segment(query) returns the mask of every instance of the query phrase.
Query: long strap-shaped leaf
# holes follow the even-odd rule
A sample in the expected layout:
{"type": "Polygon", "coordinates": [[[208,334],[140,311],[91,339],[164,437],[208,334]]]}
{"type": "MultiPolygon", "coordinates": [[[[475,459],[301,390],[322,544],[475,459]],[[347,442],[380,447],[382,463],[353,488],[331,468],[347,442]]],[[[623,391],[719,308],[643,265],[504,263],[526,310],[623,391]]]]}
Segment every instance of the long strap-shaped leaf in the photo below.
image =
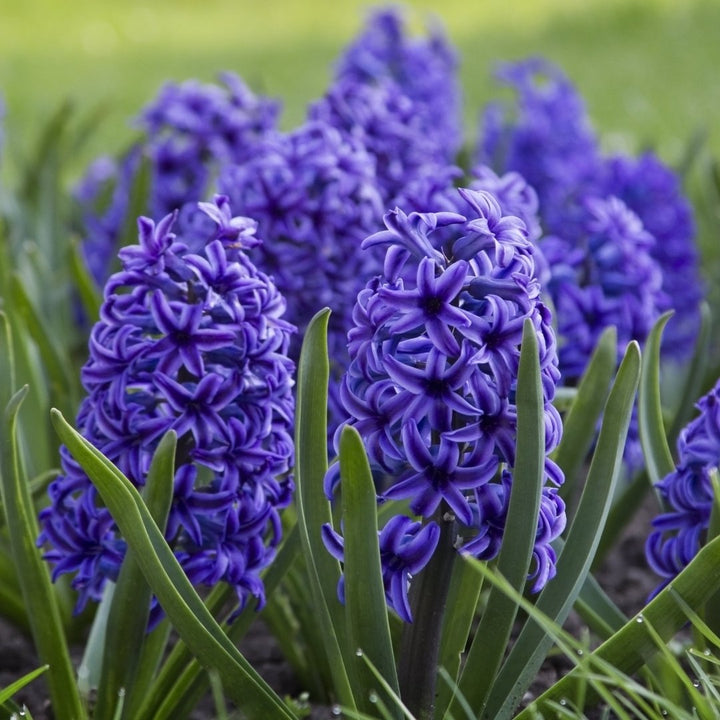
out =
{"type": "MultiPolygon", "coordinates": [[[[343,430],[340,443],[340,459],[344,532],[344,561],[346,614],[350,641],[353,647],[363,652],[397,695],[399,690],[386,604],[378,539],[377,506],[376,492],[362,440],[356,429],[346,426],[343,430]]],[[[372,705],[369,701],[370,691],[374,690],[378,694],[377,682],[363,662],[356,675],[364,686],[363,699],[357,698],[361,710],[370,711],[372,705]]]]}
{"type": "MultiPolygon", "coordinates": [[[[630,620],[617,632],[594,651],[588,658],[591,668],[593,660],[597,658],[609,664],[622,673],[630,675],[644,665],[657,651],[657,641],[645,626],[645,619],[649,622],[663,642],[668,642],[688,621],[685,606],[695,609],[700,608],[720,587],[720,536],[702,548],[689,565],[638,614],[630,620]]],[[[530,706],[516,716],[516,720],[532,720],[538,711],[549,711],[549,703],[574,696],[583,679],[578,669],[572,671],[545,692],[530,706]]]]}
{"type": "MultiPolygon", "coordinates": [[[[121,688],[125,689],[124,717],[132,717],[128,712],[130,700],[136,703],[150,683],[152,677],[142,677],[137,672],[145,650],[156,646],[152,642],[146,646],[147,630],[152,593],[131,548],[125,558],[114,591],[105,633],[105,643],[95,716],[100,719],[112,717],[121,688]],[[127,607],[131,604],[137,608],[135,612],[127,613],[127,607]]],[[[143,492],[146,504],[151,515],[159,527],[164,529],[172,502],[175,459],[177,437],[175,431],[169,431],[162,439],[155,451],[143,492]]],[[[162,652],[162,647],[156,649],[162,652]]]]}
{"type": "MultiPolygon", "coordinates": [[[[668,433],[668,442],[674,444],[681,430],[689,421],[693,415],[695,403],[702,394],[711,355],[709,351],[712,338],[712,320],[710,308],[706,301],[700,304],[700,325],[692,358],[687,368],[686,380],[681,392],[679,404],[675,411],[671,427],[668,433]]],[[[712,381],[713,385],[717,379],[713,377],[712,381]]]]}
{"type": "Polygon", "coordinates": [[[612,325],[603,332],[578,386],[576,397],[564,420],[563,437],[553,457],[565,474],[565,482],[559,492],[565,500],[570,498],[577,484],[579,472],[586,460],[593,441],[596,436],[598,421],[606,401],[617,363],[617,354],[616,329],[612,325]]]}
{"type": "MultiPolygon", "coordinates": [[[[558,625],[563,625],[587,577],[613,498],[615,486],[620,473],[625,440],[631,416],[634,398],[640,375],[640,352],[637,343],[631,342],[628,347],[606,405],[603,422],[585,486],[575,515],[557,564],[557,573],[537,599],[536,608],[558,625]]],[[[534,678],[552,643],[552,638],[536,623],[528,621],[523,628],[495,682],[483,717],[500,719],[509,718],[534,678]]]]}
{"type": "Polygon", "coordinates": [[[663,424],[659,376],[660,351],[662,332],[673,312],[667,312],[660,317],[649,334],[645,347],[638,399],[638,419],[640,435],[647,470],[650,481],[653,485],[674,470],[674,463],[663,424]]]}
{"type": "Polygon", "coordinates": [[[348,667],[355,649],[350,649],[346,636],[344,612],[337,598],[337,584],[340,574],[339,564],[327,551],[321,538],[321,529],[324,524],[332,522],[331,508],[322,488],[327,466],[327,394],[329,371],[326,336],[329,313],[327,309],[315,315],[307,328],[299,361],[296,409],[296,500],[298,508],[298,526],[316,611],[321,619],[322,639],[332,675],[334,688],[339,702],[349,709],[355,709],[356,705],[348,673],[348,667]]]}
{"type": "MultiPolygon", "coordinates": [[[[512,488],[506,524],[498,564],[499,571],[518,590],[524,586],[529,569],[536,535],[541,491],[544,478],[544,408],[536,332],[530,320],[526,319],[524,324],[516,394],[517,412],[517,446],[512,488]]],[[[493,587],[466,661],[459,683],[460,692],[477,713],[484,705],[503,657],[517,612],[517,605],[507,599],[502,592],[493,587]]],[[[450,712],[454,715],[458,712],[457,701],[451,705],[450,712]]]]}
{"type": "Polygon", "coordinates": [[[52,410],[52,419],[60,438],[94,483],[128,544],[133,550],[148,583],[180,636],[206,668],[216,670],[228,694],[249,717],[258,719],[273,718],[292,720],[295,716],[282,700],[257,673],[228,638],[208,610],[188,579],[150,514],[138,491],[118,469],[68,424],[57,410],[52,410]]]}
{"type": "Polygon", "coordinates": [[[26,479],[17,441],[17,414],[27,391],[27,386],[8,398],[14,382],[13,351],[8,321],[4,313],[0,313],[0,367],[3,371],[0,392],[0,410],[4,411],[0,432],[0,486],[14,563],[19,572],[18,577],[37,652],[43,662],[50,666],[47,677],[54,710],[58,718],[80,720],[86,716],[77,687],[59,608],[46,564],[42,559],[36,543],[39,532],[35,509],[26,479]]]}

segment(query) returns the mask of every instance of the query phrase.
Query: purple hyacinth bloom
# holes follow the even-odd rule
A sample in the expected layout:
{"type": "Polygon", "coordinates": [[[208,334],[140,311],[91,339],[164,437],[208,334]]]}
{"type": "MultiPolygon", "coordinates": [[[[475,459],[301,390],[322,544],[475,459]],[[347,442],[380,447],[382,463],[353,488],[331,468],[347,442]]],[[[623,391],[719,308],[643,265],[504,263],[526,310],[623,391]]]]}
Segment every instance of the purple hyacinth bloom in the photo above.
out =
{"type": "MultiPolygon", "coordinates": [[[[198,215],[196,199],[210,196],[218,170],[227,164],[242,163],[252,155],[258,142],[276,131],[279,103],[252,93],[240,78],[230,73],[222,73],[217,84],[205,84],[192,80],[180,84],[168,83],[160,91],[157,97],[145,108],[136,122],[143,134],[139,142],[119,161],[102,158],[92,165],[75,190],[75,197],[80,208],[80,232],[83,238],[82,249],[90,272],[100,287],[107,281],[119,248],[132,240],[131,213],[145,212],[152,217],[162,217],[185,206],[194,215],[198,215]]],[[[212,232],[212,224],[203,213],[199,213],[206,221],[207,232],[212,232]]]]}
{"type": "Polygon", "coordinates": [[[447,161],[451,161],[459,149],[462,141],[461,110],[461,92],[457,72],[458,61],[456,54],[438,21],[433,19],[426,27],[426,33],[422,35],[411,35],[407,28],[407,19],[401,9],[392,7],[375,10],[371,13],[362,32],[343,54],[336,67],[336,80],[350,80],[359,85],[379,84],[390,78],[412,102],[421,116],[422,127],[437,140],[439,146],[445,149],[447,161]]]}
{"type": "Polygon", "coordinates": [[[481,143],[478,152],[478,160],[499,172],[519,172],[538,194],[544,232],[557,234],[573,220],[575,200],[584,194],[584,186],[598,174],[599,160],[597,140],[590,124],[583,101],[571,83],[557,67],[539,57],[518,62],[502,64],[498,69],[497,78],[517,91],[516,105],[490,104],[484,114],[481,143]]]}
{"type": "MultiPolygon", "coordinates": [[[[280,536],[279,511],[290,502],[292,487],[293,363],[286,357],[293,326],[284,319],[285,302],[272,281],[253,264],[242,247],[258,245],[252,220],[231,217],[227,198],[218,196],[214,203],[199,204],[216,227],[205,237],[175,235],[176,212],[155,223],[146,217],[138,220],[139,244],[122,249],[123,269],[107,281],[100,320],[92,329],[89,358],[81,373],[87,395],[76,418],[79,432],[113,461],[137,488],[144,486],[152,457],[162,436],[172,428],[178,436],[174,493],[165,536],[192,581],[209,585],[222,581],[235,587],[241,608],[251,594],[262,604],[265,595],[259,573],[271,561],[280,536]]],[[[46,559],[54,564],[53,577],[74,572],[72,584],[79,592],[78,610],[99,599],[106,580],[116,580],[125,552],[125,544],[86,474],[63,447],[62,456],[63,474],[49,486],[50,506],[40,512],[41,530],[39,544],[47,546],[46,559]]]]}
{"type": "Polygon", "coordinates": [[[299,328],[298,340],[291,348],[291,357],[298,358],[302,334],[313,315],[325,305],[332,309],[328,330],[328,340],[333,379],[330,390],[331,427],[338,424],[337,384],[347,364],[346,334],[350,326],[354,298],[367,281],[381,270],[379,254],[361,250],[362,240],[382,224],[382,202],[375,186],[374,162],[361,143],[323,122],[309,122],[290,133],[276,136],[260,145],[255,156],[243,164],[228,166],[218,180],[219,188],[231,198],[233,207],[257,221],[259,232],[266,242],[255,251],[260,265],[270,274],[287,300],[289,320],[299,328]]]}
{"type": "Polygon", "coordinates": [[[715,495],[711,477],[720,465],[720,381],[711,391],[697,402],[698,415],[682,430],[677,441],[677,463],[675,469],[656,485],[666,509],[651,522],[655,529],[649,536],[646,543],[646,555],[649,565],[663,579],[656,592],[669,583],[696,555],[705,541],[715,495]]]}
{"type": "MultiPolygon", "coordinates": [[[[383,574],[383,581],[387,604],[406,622],[412,622],[412,616],[408,596],[408,589],[413,575],[419,572],[426,566],[438,543],[440,532],[438,525],[434,521],[424,525],[406,516],[398,515],[391,518],[379,533],[378,537],[383,574]]],[[[339,561],[344,562],[344,545],[343,538],[326,524],[322,529],[322,537],[330,553],[339,561]]],[[[341,602],[345,599],[343,575],[338,582],[338,595],[341,602]]]]}
{"type": "MultiPolygon", "coordinates": [[[[366,238],[365,247],[386,247],[385,270],[359,294],[348,339],[351,361],[342,383],[340,396],[348,415],[347,424],[355,427],[363,438],[375,476],[380,502],[405,501],[422,528],[434,527],[452,517],[457,524],[458,548],[483,559],[492,559],[500,548],[515,457],[517,418],[515,396],[523,322],[530,318],[537,332],[545,410],[547,454],[558,445],[562,423],[551,401],[560,375],[550,314],[540,301],[534,258],[536,251],[520,218],[504,215],[496,199],[487,192],[463,189],[457,191],[456,211],[409,213],[399,208],[385,215],[386,230],[366,238]]],[[[532,575],[539,590],[554,573],[555,556],[549,544],[564,530],[565,512],[555,487],[564,480],[558,467],[547,457],[545,463],[547,485],[542,494],[532,575]]],[[[409,577],[419,572],[433,554],[431,549],[413,556],[422,559],[406,576],[390,573],[406,594],[409,577]]],[[[404,620],[410,618],[405,596],[396,588],[390,604],[404,620]]],[[[326,477],[325,490],[331,497],[340,481],[337,465],[332,465],[326,477]]],[[[327,529],[325,538],[334,554],[339,557],[340,538],[327,529]]]]}
{"type": "Polygon", "coordinates": [[[662,287],[667,303],[660,309],[674,309],[674,315],[667,327],[663,339],[663,353],[681,359],[690,355],[699,327],[699,306],[703,296],[703,286],[699,270],[699,252],[696,242],[696,227],[690,203],[682,193],[678,176],[659,160],[653,153],[647,152],[637,158],[618,156],[607,158],[604,164],[605,176],[603,182],[605,191],[618,197],[641,219],[646,230],[656,238],[651,253],[663,270],[662,287]]]}
{"type": "MultiPolygon", "coordinates": [[[[699,325],[699,305],[702,295],[693,217],[689,203],[682,195],[678,177],[650,152],[638,158],[603,156],[579,94],[562,72],[547,61],[533,59],[502,66],[499,77],[517,91],[515,107],[492,105],[486,113],[478,158],[500,172],[519,172],[538,194],[542,234],[558,237],[572,246],[582,245],[588,219],[587,206],[603,198],[618,197],[639,219],[654,241],[647,251],[660,270],[663,296],[657,307],[660,313],[672,308],[676,314],[665,333],[663,349],[666,356],[681,358],[690,353],[699,325]]],[[[634,337],[643,342],[643,334],[634,337]]]]}

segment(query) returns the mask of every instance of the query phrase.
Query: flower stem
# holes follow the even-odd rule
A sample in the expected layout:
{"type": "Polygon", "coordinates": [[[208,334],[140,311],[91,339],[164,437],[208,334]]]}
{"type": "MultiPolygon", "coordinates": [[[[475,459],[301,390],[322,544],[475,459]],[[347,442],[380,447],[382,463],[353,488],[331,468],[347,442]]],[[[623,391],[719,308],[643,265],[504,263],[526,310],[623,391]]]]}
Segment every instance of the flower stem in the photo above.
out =
{"type": "Polygon", "coordinates": [[[398,677],[402,700],[417,720],[432,720],[436,696],[437,667],[443,617],[445,611],[453,565],[458,553],[454,547],[455,533],[455,521],[444,504],[437,521],[441,529],[441,535],[435,552],[428,564],[412,583],[410,597],[413,613],[413,622],[404,626],[398,670],[398,677]]]}

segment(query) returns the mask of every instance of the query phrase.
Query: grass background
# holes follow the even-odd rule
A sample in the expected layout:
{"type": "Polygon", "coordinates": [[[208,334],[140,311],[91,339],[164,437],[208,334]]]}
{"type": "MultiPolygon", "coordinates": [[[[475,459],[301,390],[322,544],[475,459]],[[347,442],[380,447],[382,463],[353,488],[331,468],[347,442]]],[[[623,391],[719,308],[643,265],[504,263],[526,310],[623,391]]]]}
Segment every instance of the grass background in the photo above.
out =
{"type": "MultiPolygon", "coordinates": [[[[370,4],[353,0],[124,0],[0,0],[0,93],[6,98],[6,153],[11,165],[22,157],[44,121],[63,99],[71,98],[81,113],[102,106],[104,118],[76,159],[78,172],[94,154],[117,151],[133,137],[129,121],[166,80],[212,79],[219,70],[229,69],[241,74],[253,88],[284,100],[283,124],[287,129],[302,121],[306,105],[321,94],[329,82],[333,60],[358,31],[370,4]]],[[[653,145],[667,162],[677,163],[690,135],[704,130],[713,151],[720,152],[720,3],[715,0],[446,0],[437,4],[418,0],[406,4],[422,13],[435,12],[460,54],[467,134],[472,137],[480,107],[499,92],[490,77],[494,61],[542,54],[559,63],[585,96],[591,116],[607,148],[632,150],[653,145]]]]}

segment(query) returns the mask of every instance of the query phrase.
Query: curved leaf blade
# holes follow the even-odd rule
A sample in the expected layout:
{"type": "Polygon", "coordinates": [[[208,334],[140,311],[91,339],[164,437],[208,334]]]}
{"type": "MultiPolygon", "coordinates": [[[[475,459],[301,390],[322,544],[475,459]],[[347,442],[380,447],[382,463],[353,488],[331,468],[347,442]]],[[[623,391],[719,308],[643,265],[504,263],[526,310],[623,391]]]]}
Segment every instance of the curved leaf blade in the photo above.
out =
{"type": "Polygon", "coordinates": [[[663,424],[659,374],[661,338],[663,330],[673,313],[667,312],[661,316],[655,324],[647,339],[644,353],[638,398],[638,417],[640,437],[650,482],[654,485],[673,470],[675,466],[663,424]]]}
{"type": "Polygon", "coordinates": [[[129,545],[133,550],[148,583],[180,636],[207,669],[215,669],[232,698],[251,718],[271,718],[291,720],[295,717],[287,706],[257,673],[229,639],[210,613],[186,576],[134,486],[114,465],[72,428],[57,410],[52,410],[52,419],[60,438],[94,483],[129,545]]]}
{"type": "MultiPolygon", "coordinates": [[[[544,408],[538,345],[535,330],[530,319],[524,322],[516,396],[517,410],[517,446],[512,488],[505,530],[497,563],[499,572],[518,590],[523,587],[529,570],[536,533],[541,492],[544,480],[545,431],[544,408]]],[[[462,695],[477,713],[484,707],[506,649],[518,607],[498,589],[493,587],[458,684],[462,695]]],[[[455,702],[449,712],[454,714],[458,709],[455,702]]]]}
{"type": "MultiPolygon", "coordinates": [[[[557,574],[542,591],[535,604],[537,609],[559,626],[564,623],[587,578],[612,502],[616,485],[621,471],[624,446],[640,375],[641,358],[638,343],[632,342],[628,347],[607,402],[597,445],[576,514],[569,529],[557,562],[557,574]]],[[[502,668],[488,700],[485,717],[498,718],[509,718],[536,675],[552,643],[552,639],[537,623],[526,623],[502,668]]]]}
{"type": "MultiPolygon", "coordinates": [[[[345,551],[344,562],[346,613],[349,639],[353,647],[362,651],[396,694],[399,690],[386,604],[378,539],[377,506],[376,492],[362,439],[355,428],[347,426],[342,431],[340,443],[340,459],[345,551]]],[[[358,658],[358,664],[364,666],[357,676],[364,684],[364,701],[376,686],[375,680],[358,658]]],[[[373,704],[363,701],[360,708],[370,712],[373,704]]]]}

